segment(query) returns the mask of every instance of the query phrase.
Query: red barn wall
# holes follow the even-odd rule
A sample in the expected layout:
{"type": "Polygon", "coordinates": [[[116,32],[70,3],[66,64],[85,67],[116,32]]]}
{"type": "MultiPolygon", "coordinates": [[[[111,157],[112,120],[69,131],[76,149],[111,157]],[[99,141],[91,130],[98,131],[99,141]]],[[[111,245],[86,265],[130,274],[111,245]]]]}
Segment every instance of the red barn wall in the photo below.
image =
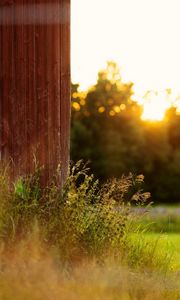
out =
{"type": "Polygon", "coordinates": [[[65,178],[68,166],[69,146],[70,93],[70,0],[2,0],[0,3],[0,86],[1,150],[1,158],[5,161],[13,160],[11,169],[13,178],[33,172],[33,156],[35,155],[39,164],[45,168],[45,180],[52,176],[59,163],[61,164],[61,182],[65,178]]]}

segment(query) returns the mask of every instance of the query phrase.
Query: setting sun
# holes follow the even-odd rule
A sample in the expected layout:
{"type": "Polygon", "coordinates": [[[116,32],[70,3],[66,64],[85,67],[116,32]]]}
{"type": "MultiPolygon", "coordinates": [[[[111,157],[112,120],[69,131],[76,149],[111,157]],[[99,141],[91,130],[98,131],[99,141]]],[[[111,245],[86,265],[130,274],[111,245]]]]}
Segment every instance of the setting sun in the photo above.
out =
{"type": "MultiPolygon", "coordinates": [[[[96,82],[98,71],[105,67],[106,61],[111,60],[117,62],[120,67],[122,77],[125,82],[132,81],[134,85],[135,98],[142,99],[147,90],[158,91],[162,91],[170,88],[173,92],[175,96],[172,103],[177,103],[177,99],[180,93],[180,61],[179,57],[180,49],[180,40],[178,40],[180,24],[179,12],[180,8],[180,0],[114,0],[110,1],[104,0],[72,0],[71,17],[72,31],[71,36],[72,78],[73,82],[80,83],[81,90],[85,90],[96,82]]],[[[160,96],[155,95],[150,100],[145,99],[142,119],[157,120],[162,120],[166,111],[170,104],[160,96]]]]}
{"type": "Polygon", "coordinates": [[[144,98],[143,101],[143,112],[141,118],[142,120],[157,121],[162,121],[164,118],[167,109],[171,107],[171,103],[165,94],[165,93],[152,92],[148,92],[144,98]]]}

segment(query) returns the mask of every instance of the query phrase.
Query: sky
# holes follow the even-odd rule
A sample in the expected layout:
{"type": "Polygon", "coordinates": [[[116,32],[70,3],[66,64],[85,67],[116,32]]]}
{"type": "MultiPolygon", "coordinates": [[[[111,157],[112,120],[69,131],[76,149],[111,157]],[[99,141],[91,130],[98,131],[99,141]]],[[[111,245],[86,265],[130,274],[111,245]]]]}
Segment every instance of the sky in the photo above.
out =
{"type": "Polygon", "coordinates": [[[161,91],[167,88],[171,88],[175,94],[180,94],[180,0],[71,0],[71,67],[72,81],[80,83],[82,90],[96,83],[97,74],[99,70],[104,68],[107,60],[115,60],[119,65],[121,70],[121,74],[124,81],[131,81],[135,83],[134,90],[137,95],[142,95],[147,90],[156,90],[161,91]]]}

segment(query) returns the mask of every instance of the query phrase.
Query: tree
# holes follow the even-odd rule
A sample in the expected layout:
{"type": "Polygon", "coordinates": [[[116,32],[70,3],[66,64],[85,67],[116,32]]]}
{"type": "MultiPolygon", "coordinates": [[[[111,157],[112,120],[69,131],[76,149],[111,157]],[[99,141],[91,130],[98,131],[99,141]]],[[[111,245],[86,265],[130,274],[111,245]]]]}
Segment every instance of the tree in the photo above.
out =
{"type": "Polygon", "coordinates": [[[133,90],[133,83],[123,83],[117,64],[113,62],[108,62],[106,69],[99,72],[97,83],[86,94],[78,93],[78,85],[72,85],[72,124],[71,147],[71,156],[73,160],[82,158],[91,160],[93,171],[102,179],[106,179],[110,176],[120,176],[123,172],[127,172],[131,169],[136,169],[134,157],[137,161],[139,143],[137,139],[141,139],[140,134],[141,128],[136,126],[139,121],[140,109],[138,105],[132,100],[133,90]]]}

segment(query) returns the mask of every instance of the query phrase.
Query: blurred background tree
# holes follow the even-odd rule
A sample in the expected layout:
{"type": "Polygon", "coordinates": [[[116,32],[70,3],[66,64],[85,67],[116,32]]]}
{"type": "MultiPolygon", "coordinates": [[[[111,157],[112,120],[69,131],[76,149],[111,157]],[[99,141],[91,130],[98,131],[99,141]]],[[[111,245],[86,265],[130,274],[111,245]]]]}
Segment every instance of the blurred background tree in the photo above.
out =
{"type": "Polygon", "coordinates": [[[72,84],[72,108],[71,143],[71,158],[74,162],[80,159],[90,160],[92,172],[102,181],[112,177],[119,177],[130,172],[137,174],[143,173],[145,176],[145,189],[151,192],[153,201],[157,202],[171,203],[180,201],[180,185],[178,184],[180,173],[180,116],[176,114],[176,109],[172,108],[167,111],[165,119],[161,122],[147,122],[141,120],[142,108],[138,103],[133,100],[133,83],[124,83],[121,78],[119,68],[115,62],[108,62],[106,69],[99,72],[98,76],[97,83],[86,92],[78,92],[79,84],[72,84]]]}

